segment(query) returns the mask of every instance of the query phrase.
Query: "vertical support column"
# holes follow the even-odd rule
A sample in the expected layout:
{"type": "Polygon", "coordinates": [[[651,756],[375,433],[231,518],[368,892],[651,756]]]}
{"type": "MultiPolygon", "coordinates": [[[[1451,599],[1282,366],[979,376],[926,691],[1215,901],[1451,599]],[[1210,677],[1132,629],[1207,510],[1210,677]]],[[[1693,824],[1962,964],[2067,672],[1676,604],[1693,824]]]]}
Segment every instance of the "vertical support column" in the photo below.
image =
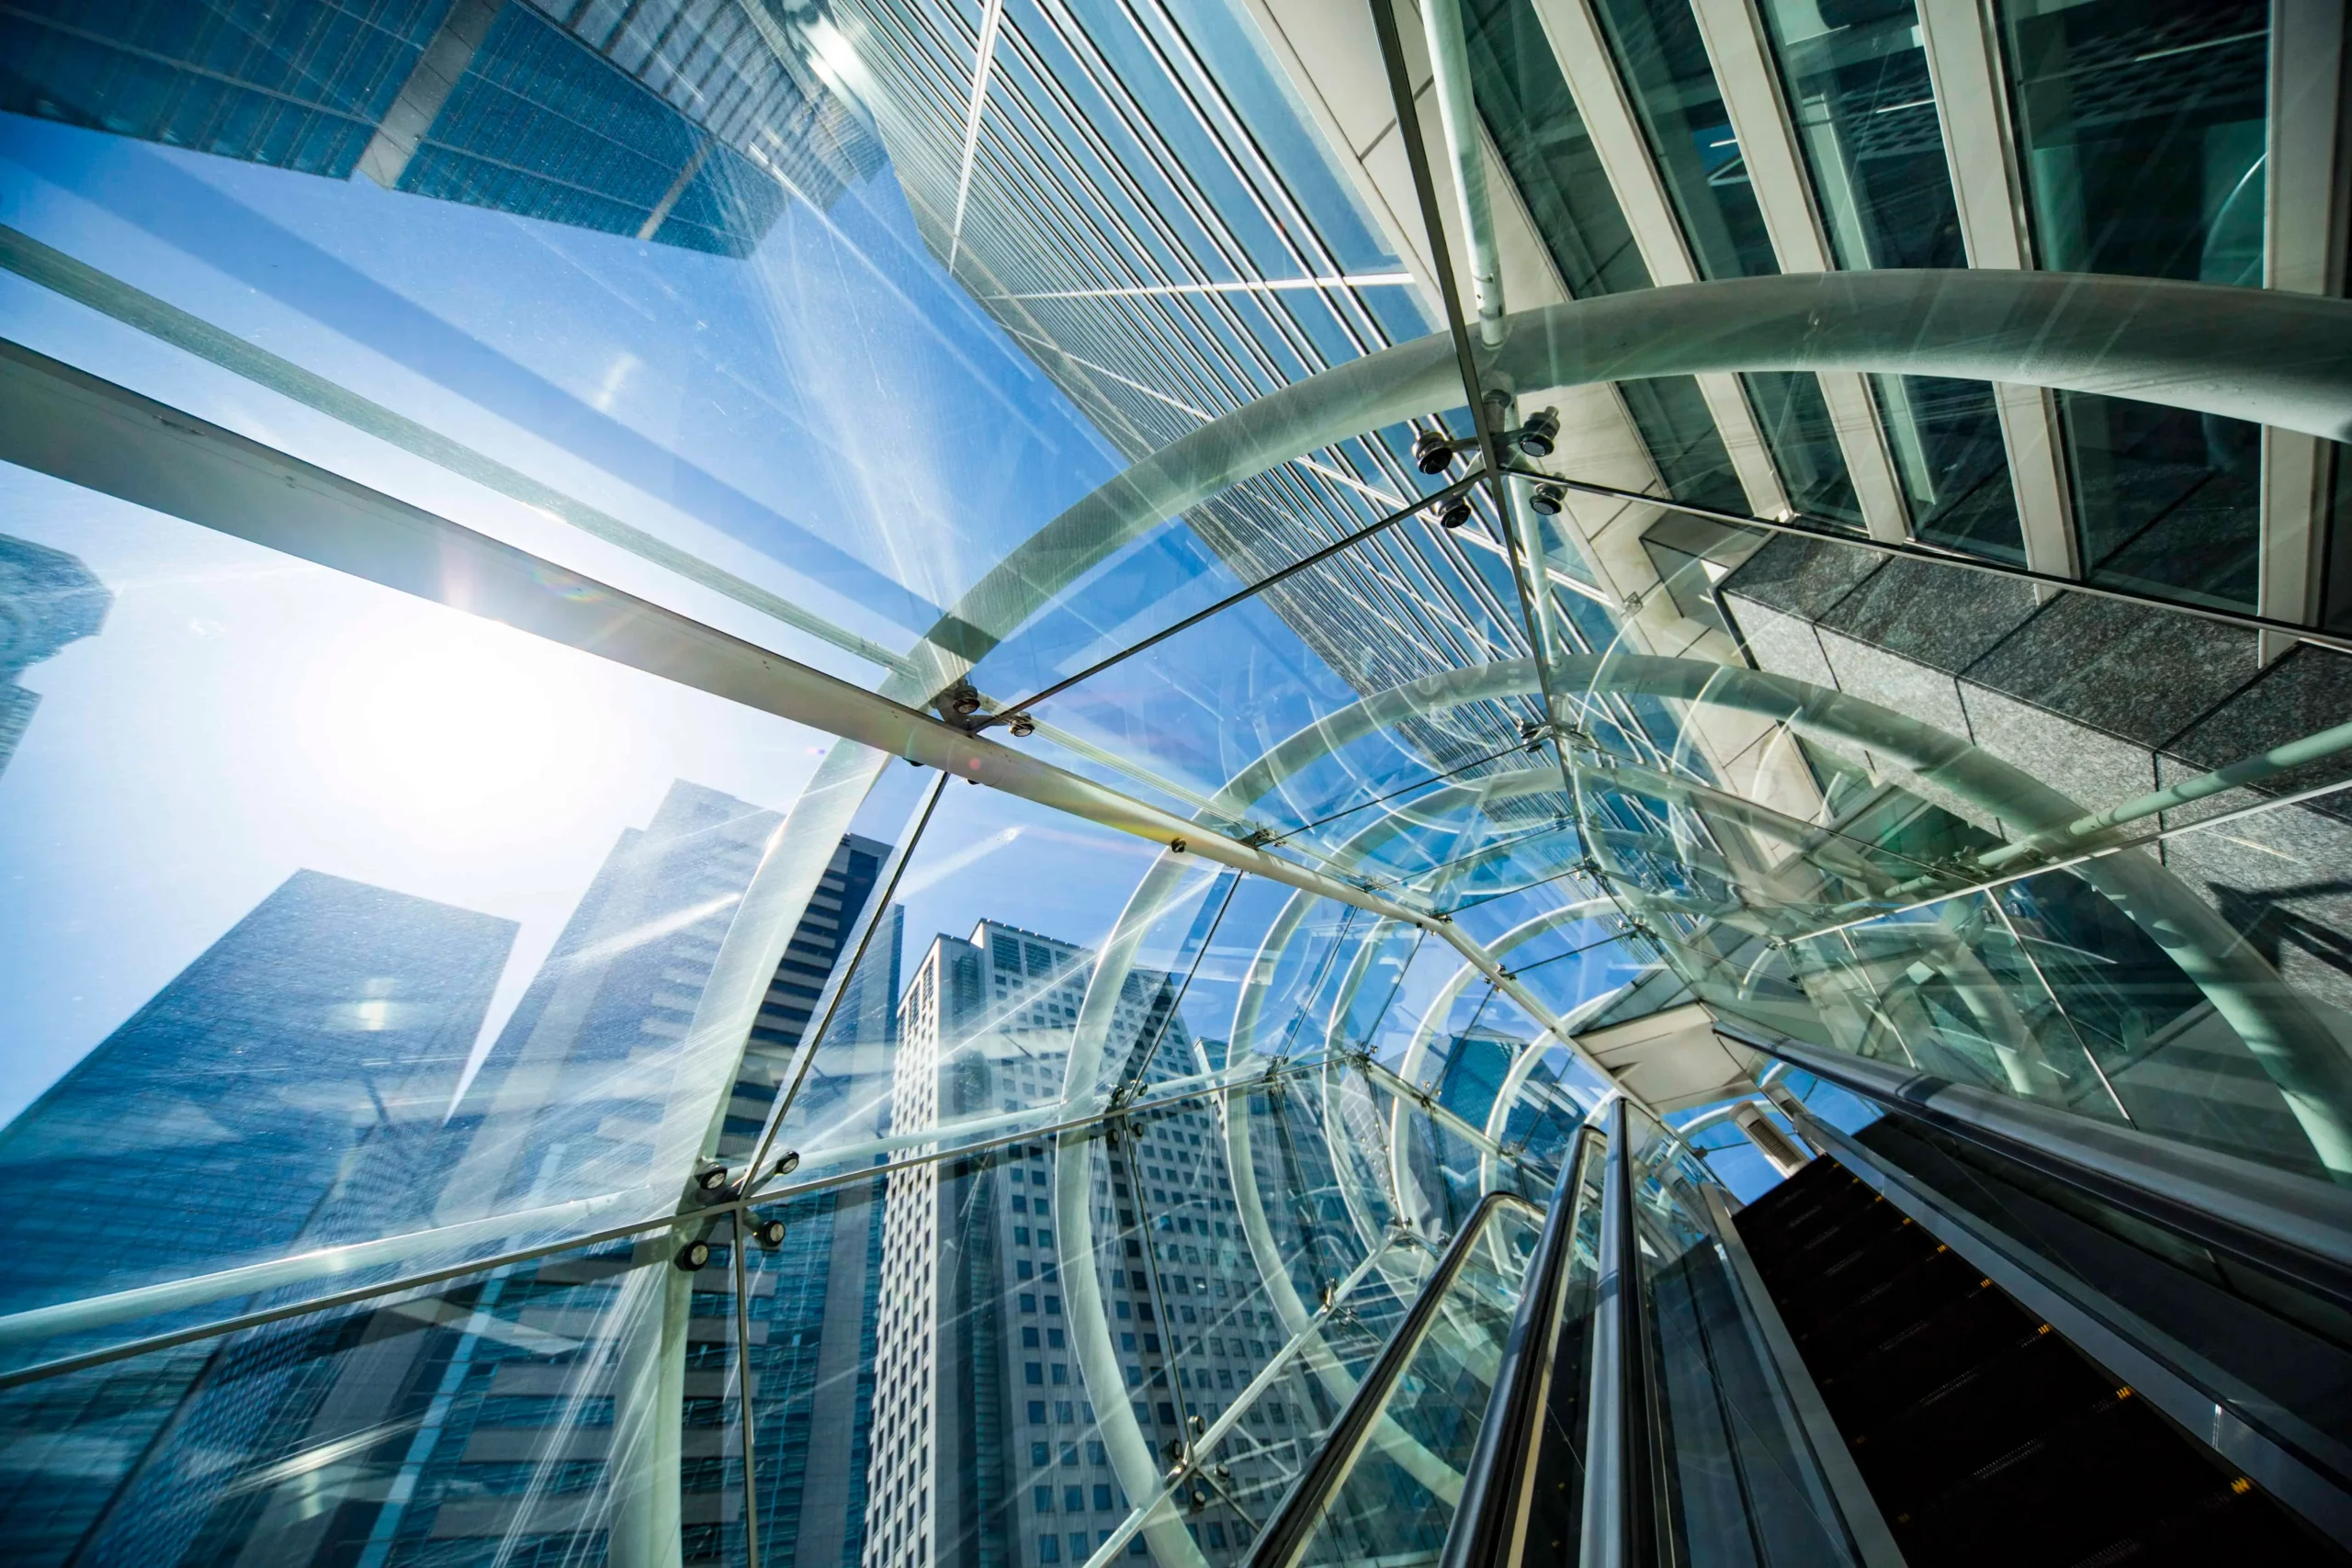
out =
{"type": "MultiPolygon", "coordinates": [[[[1772,60],[1749,0],[1691,0],[1694,14],[1781,271],[1793,273],[1836,270],[1772,60]]],[[[1866,379],[1860,372],[1821,372],[1817,378],[1868,532],[1882,542],[1901,543],[1909,538],[1909,515],[1866,379]]]]}
{"type": "Polygon", "coordinates": [[[1634,1568],[1638,1561],[1634,1538],[1646,1468],[1640,1440],[1638,1296],[1626,1102],[1621,1096],[1611,1102],[1608,1117],[1598,1278],[1589,1387],[1584,1506],[1578,1568],[1634,1568]]]}
{"type": "MultiPolygon", "coordinates": [[[[2346,157],[2343,141],[2346,20],[2342,0],[2274,0],[2270,38],[2265,287],[2296,292],[2338,296],[2344,288],[2346,157]]],[[[2268,617],[2306,625],[2316,624],[2327,551],[2335,465],[2329,445],[2306,434],[2265,428],[2262,444],[2258,612],[2268,617]]],[[[2296,646],[2290,636],[2260,633],[2260,658],[2267,664],[2296,646]]]]}
{"type": "MultiPolygon", "coordinates": [[[[1928,1],[1918,6],[1918,27],[1933,88],[1966,255],[1972,268],[2021,270],[2033,266],[2021,177],[2017,164],[2005,87],[1991,18],[1981,0],[1928,1]]],[[[2028,567],[2049,575],[2080,578],[2082,567],[2063,460],[2055,397],[2044,389],[1996,382],[1996,398],[2028,567]]]]}

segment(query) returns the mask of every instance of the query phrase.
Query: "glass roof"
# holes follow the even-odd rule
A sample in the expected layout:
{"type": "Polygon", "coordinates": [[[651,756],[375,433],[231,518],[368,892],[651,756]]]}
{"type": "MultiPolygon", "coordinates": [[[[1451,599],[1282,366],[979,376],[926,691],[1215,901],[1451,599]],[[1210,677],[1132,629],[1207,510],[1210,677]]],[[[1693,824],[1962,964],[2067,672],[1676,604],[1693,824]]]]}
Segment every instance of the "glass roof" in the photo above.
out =
{"type": "MultiPolygon", "coordinates": [[[[1899,0],[1430,0],[1423,10],[1148,0],[209,0],[175,6],[23,0],[0,23],[0,983],[11,1044],[0,1065],[0,1539],[21,1563],[1081,1565],[1238,1563],[1485,1195],[1549,1196],[1580,1124],[1622,1097],[1679,1173],[1751,1198],[1784,1174],[1729,1112],[1793,1089],[1840,1121],[1869,1114],[1774,1054],[1826,1047],[2329,1181],[2352,1180],[2350,559],[2335,520],[2352,408],[2335,125],[2263,6],[1999,0],[1988,28],[1899,0]]],[[[1435,1438],[1397,1461],[1434,1497],[1459,1471],[1435,1438]]]]}

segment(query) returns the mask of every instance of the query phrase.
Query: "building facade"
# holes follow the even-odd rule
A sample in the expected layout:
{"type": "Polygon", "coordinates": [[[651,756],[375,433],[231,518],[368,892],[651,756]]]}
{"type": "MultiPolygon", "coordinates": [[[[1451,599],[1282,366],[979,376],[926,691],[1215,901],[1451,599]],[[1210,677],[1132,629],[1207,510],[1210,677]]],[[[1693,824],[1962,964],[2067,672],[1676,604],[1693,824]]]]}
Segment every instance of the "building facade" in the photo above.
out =
{"type": "Polygon", "coordinates": [[[683,0],[625,6],[499,0],[373,0],[356,6],[310,0],[265,7],[126,0],[96,7],[50,0],[0,17],[0,107],[146,140],[341,179],[359,173],[390,188],[722,255],[748,255],[794,197],[825,207],[883,164],[878,144],[803,60],[793,24],[764,8],[683,0]]]}
{"type": "MultiPolygon", "coordinates": [[[[0,1311],[17,1312],[100,1291],[268,1259],[296,1249],[416,1227],[452,1158],[441,1122],[516,931],[512,922],[303,870],[275,890],[0,1134],[0,1234],[11,1263],[0,1280],[0,1311]],[[94,1250],[93,1238],[118,1224],[119,1205],[93,1202],[98,1168],[107,1190],[138,1198],[148,1217],[135,1251],[94,1250]]],[[[138,1360],[108,1374],[43,1385],[6,1402],[6,1492],[0,1495],[0,1534],[20,1563],[62,1562],[85,1535],[99,1536],[154,1439],[220,1348],[209,1346],[138,1360]],[[36,1434],[80,1416],[87,1441],[51,1452],[36,1434]]],[[[138,1521],[153,1545],[173,1538],[173,1522],[150,1515],[138,1521]]],[[[140,1325],[159,1333],[186,1319],[168,1315],[140,1325]]],[[[86,1347],[86,1341],[44,1347],[51,1355],[86,1347]]]]}
{"type": "Polygon", "coordinates": [[[70,642],[98,634],[111,603],[111,594],[78,559],[69,554],[11,536],[0,536],[0,772],[4,772],[26,732],[41,697],[20,684],[20,676],[31,665],[52,657],[70,642]]]}
{"type": "MultiPolygon", "coordinates": [[[[1058,1159],[1086,1158],[1100,1288],[1134,1417],[1164,1459],[1227,1407],[1280,1335],[1263,1303],[1235,1211],[1217,1114],[1204,1100],[1132,1118],[1129,1134],[1058,1150],[1048,1139],[891,1172],[882,1251],[881,1330],[865,1558],[866,1568],[1082,1562],[1107,1541],[1132,1503],[1114,1474],[1069,1337],[1054,1210],[1058,1159]]],[[[967,939],[940,935],[912,970],[901,1004],[892,1123],[899,1135],[1057,1100],[1095,956],[1089,949],[1007,925],[983,920],[967,939]]],[[[1193,1039],[1176,1008],[1182,976],[1137,968],[1123,983],[1102,1051],[1106,1084],[1147,1088],[1193,1073],[1222,1046],[1193,1039]]],[[[1227,1562],[1248,1540],[1228,1510],[1214,1506],[1189,1521],[1212,1562],[1227,1562]]]]}

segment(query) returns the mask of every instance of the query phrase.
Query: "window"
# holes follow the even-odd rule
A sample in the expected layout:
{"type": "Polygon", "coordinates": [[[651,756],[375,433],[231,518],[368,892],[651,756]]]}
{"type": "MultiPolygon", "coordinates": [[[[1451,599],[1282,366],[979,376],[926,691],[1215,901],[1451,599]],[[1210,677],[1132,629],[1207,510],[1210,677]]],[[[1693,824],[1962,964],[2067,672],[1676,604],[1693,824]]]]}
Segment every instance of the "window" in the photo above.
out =
{"type": "Polygon", "coordinates": [[[1024,1381],[1028,1383],[1034,1385],[1041,1384],[1043,1381],[1043,1370],[1041,1362],[1030,1361],[1023,1364],[1024,1381]]]}
{"type": "Polygon", "coordinates": [[[1054,1489],[1048,1485],[1033,1486],[1033,1510],[1040,1515],[1054,1512],[1054,1489]]]}
{"type": "Polygon", "coordinates": [[[1038,1561],[1042,1563],[1057,1563],[1060,1560],[1060,1539],[1053,1534],[1039,1537],[1038,1551],[1038,1561]]]}

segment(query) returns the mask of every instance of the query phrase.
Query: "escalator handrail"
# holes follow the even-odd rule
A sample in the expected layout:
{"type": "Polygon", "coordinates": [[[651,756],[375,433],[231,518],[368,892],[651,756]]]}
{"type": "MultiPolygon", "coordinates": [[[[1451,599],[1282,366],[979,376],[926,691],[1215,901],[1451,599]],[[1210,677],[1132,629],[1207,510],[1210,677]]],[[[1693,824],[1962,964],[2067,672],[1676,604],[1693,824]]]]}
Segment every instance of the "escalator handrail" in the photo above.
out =
{"type": "Polygon", "coordinates": [[[1259,1536],[1248,1562],[1248,1568],[1286,1568],[1315,1533],[1331,1496],[1372,1430],[1397,1381],[1413,1358],[1452,1286],[1496,1212],[1511,1205],[1538,1215],[1537,1206],[1517,1193],[1497,1190],[1484,1194],[1442,1255],[1435,1269],[1321,1445],[1259,1536]]]}
{"type": "Polygon", "coordinates": [[[1866,1058],[1718,1022],[1718,1031],[1892,1111],[1926,1122],[2089,1192],[2111,1204],[2346,1305],[2352,1302],[2352,1190],[2207,1149],[1866,1058]]]}
{"type": "Polygon", "coordinates": [[[1516,1517],[1521,1477],[1535,1450],[1533,1428],[1550,1364],[1551,1332],[1572,1254],[1577,1194],[1588,1144],[1597,1132],[1589,1123],[1579,1127],[1565,1158],[1537,1247],[1530,1262],[1520,1308],[1506,1342],[1489,1403],[1465,1472],[1463,1493],[1437,1568],[1483,1568],[1501,1562],[1516,1517]]]}

